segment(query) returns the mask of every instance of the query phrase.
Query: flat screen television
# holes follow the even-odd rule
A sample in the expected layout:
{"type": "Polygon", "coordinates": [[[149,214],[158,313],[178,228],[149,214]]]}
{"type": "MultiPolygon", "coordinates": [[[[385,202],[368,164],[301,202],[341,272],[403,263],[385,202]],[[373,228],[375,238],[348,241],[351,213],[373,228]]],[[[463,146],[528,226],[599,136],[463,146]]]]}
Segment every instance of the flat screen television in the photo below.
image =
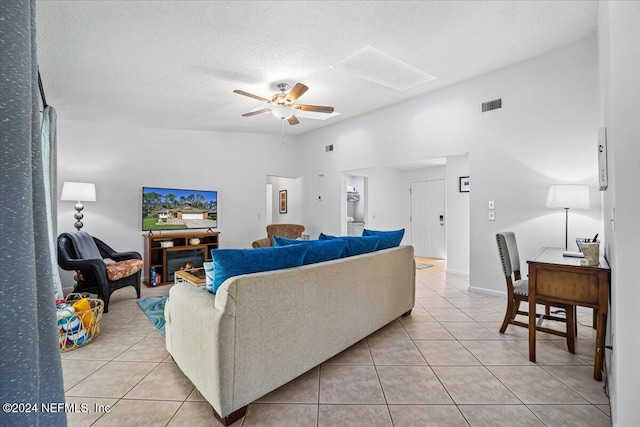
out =
{"type": "Polygon", "coordinates": [[[208,191],[164,188],[142,187],[142,231],[178,230],[183,229],[196,229],[217,228],[217,191],[208,191]]]}

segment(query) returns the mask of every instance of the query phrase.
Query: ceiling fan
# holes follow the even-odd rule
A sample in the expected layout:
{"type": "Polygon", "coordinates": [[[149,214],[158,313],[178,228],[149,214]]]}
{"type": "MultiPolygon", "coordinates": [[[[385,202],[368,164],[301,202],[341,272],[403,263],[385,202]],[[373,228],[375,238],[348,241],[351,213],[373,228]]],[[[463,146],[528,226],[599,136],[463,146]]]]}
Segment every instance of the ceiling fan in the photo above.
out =
{"type": "Polygon", "coordinates": [[[329,114],[334,112],[334,108],[327,106],[320,106],[300,104],[294,102],[309,89],[306,85],[297,82],[292,89],[287,93],[286,92],[289,86],[287,83],[280,83],[276,86],[282,91],[273,95],[271,100],[240,90],[234,90],[234,92],[260,101],[269,105],[268,107],[255,111],[242,114],[243,118],[270,112],[276,117],[283,120],[286,119],[290,125],[297,125],[299,122],[295,115],[296,111],[323,113],[329,114]]]}

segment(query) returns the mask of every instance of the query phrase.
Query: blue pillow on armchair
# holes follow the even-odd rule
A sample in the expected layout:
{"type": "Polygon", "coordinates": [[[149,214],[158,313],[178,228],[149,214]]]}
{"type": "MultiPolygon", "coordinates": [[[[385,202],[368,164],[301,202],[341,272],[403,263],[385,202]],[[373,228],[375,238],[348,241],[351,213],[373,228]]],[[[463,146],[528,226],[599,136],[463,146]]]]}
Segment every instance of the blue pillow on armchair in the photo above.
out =
{"type": "Polygon", "coordinates": [[[275,270],[293,267],[301,266],[305,255],[308,249],[306,245],[291,245],[284,247],[276,247],[245,249],[213,249],[211,252],[213,259],[215,275],[212,287],[212,293],[216,293],[218,289],[227,278],[244,274],[275,270]]]}
{"type": "Polygon", "coordinates": [[[333,240],[299,240],[283,238],[278,236],[273,236],[275,244],[275,247],[281,246],[298,245],[306,245],[308,249],[303,261],[303,265],[311,264],[321,262],[337,259],[341,257],[345,246],[345,242],[337,239],[333,240]]]}
{"type": "Polygon", "coordinates": [[[380,231],[374,230],[364,229],[362,236],[376,236],[380,237],[380,241],[376,250],[388,249],[389,248],[398,247],[400,244],[404,235],[405,229],[402,229],[390,231],[380,231]]]}
{"type": "Polygon", "coordinates": [[[337,239],[345,242],[345,246],[342,257],[348,257],[367,253],[375,251],[381,238],[377,236],[337,236],[325,235],[324,233],[320,233],[319,240],[333,240],[337,239]]]}

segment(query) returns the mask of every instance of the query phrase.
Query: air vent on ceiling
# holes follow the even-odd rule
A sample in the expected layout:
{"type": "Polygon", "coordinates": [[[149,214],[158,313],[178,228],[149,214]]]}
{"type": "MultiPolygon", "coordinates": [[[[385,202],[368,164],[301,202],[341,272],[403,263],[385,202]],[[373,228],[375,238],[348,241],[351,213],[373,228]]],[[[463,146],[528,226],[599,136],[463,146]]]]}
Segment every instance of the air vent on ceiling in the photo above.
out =
{"type": "Polygon", "coordinates": [[[334,150],[334,147],[332,143],[331,145],[329,145],[325,146],[325,152],[330,152],[334,150]]]}
{"type": "Polygon", "coordinates": [[[498,99],[482,103],[482,113],[487,112],[492,110],[499,109],[502,107],[502,99],[500,98],[498,99]]]}

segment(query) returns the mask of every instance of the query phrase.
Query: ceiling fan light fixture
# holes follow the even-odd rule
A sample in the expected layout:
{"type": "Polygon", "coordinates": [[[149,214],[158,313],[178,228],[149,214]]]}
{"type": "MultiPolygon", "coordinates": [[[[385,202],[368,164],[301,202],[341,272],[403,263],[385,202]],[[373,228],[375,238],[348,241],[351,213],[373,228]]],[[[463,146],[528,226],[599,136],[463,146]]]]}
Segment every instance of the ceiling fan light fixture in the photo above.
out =
{"type": "Polygon", "coordinates": [[[284,106],[274,105],[271,109],[272,114],[277,118],[282,119],[287,119],[291,117],[294,113],[294,111],[293,110],[289,108],[284,106]]]}

